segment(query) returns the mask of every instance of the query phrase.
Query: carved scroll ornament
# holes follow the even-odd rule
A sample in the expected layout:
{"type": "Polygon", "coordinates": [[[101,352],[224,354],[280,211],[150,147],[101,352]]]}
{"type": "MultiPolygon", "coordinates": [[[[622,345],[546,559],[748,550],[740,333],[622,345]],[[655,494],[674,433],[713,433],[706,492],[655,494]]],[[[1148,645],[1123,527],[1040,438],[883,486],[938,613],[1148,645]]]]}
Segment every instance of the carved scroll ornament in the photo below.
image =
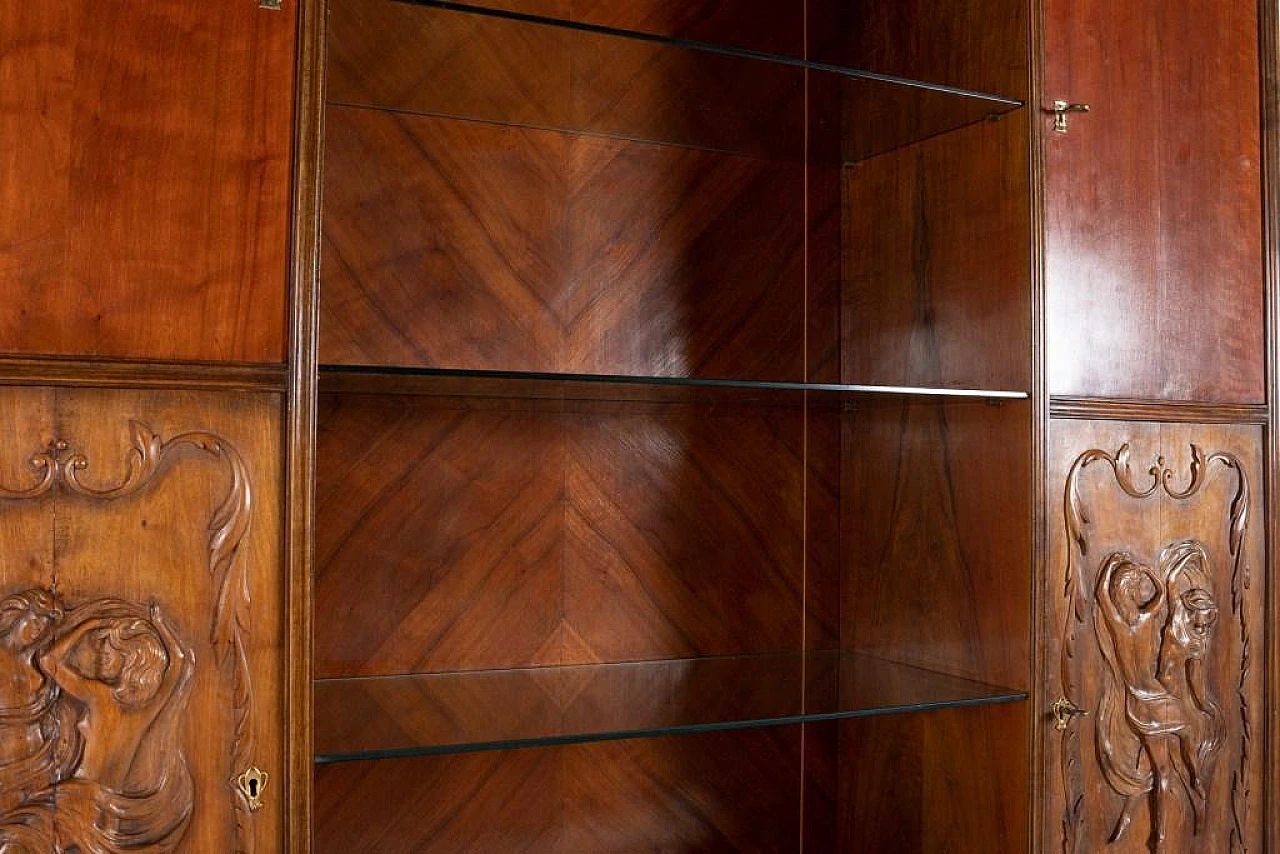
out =
{"type": "MultiPolygon", "coordinates": [[[[182,749],[184,715],[196,663],[193,651],[158,605],[103,598],[70,607],[59,591],[31,588],[0,600],[0,772],[0,852],[170,852],[180,844],[189,824],[194,803],[193,781],[182,749]]],[[[75,496],[114,501],[140,494],[181,455],[193,450],[225,462],[231,486],[211,520],[207,568],[217,591],[210,636],[217,665],[233,685],[235,736],[227,782],[237,827],[237,851],[252,850],[247,824],[249,803],[235,782],[233,769],[247,767],[252,750],[252,695],[246,641],[250,626],[248,573],[241,547],[250,527],[252,494],[245,464],[236,450],[215,434],[192,432],[165,441],[144,425],[134,421],[126,475],[117,485],[97,486],[83,480],[90,461],[58,441],[30,461],[39,478],[25,489],[0,488],[0,500],[34,500],[59,488],[75,496]]]]}
{"type": "MultiPolygon", "coordinates": [[[[1104,779],[1121,803],[1109,840],[1112,844],[1130,835],[1138,807],[1147,804],[1150,824],[1147,847],[1158,854],[1168,851],[1168,818],[1177,798],[1190,809],[1195,835],[1202,831],[1210,798],[1208,784],[1226,732],[1224,716],[1210,682],[1206,659],[1219,623],[1219,605],[1207,550],[1199,540],[1187,539],[1167,544],[1153,561],[1126,551],[1111,552],[1094,564],[1088,534],[1091,518],[1080,491],[1081,474],[1093,463],[1106,463],[1117,487],[1131,499],[1167,498],[1182,502],[1199,494],[1211,467],[1223,467],[1236,476],[1236,490],[1229,508],[1228,543],[1233,566],[1231,605],[1244,656],[1236,689],[1241,708],[1247,713],[1245,682],[1248,671],[1249,632],[1242,599],[1250,581],[1241,551],[1248,521],[1249,485],[1239,460],[1228,454],[1206,455],[1194,444],[1189,482],[1181,489],[1174,487],[1175,474],[1160,457],[1148,471],[1150,484],[1135,482],[1126,445],[1113,455],[1094,449],[1078,457],[1066,483],[1065,508],[1069,550],[1064,596],[1067,605],[1063,639],[1061,680],[1068,699],[1081,700],[1077,656],[1086,614],[1092,612],[1093,636],[1104,663],[1100,691],[1095,708],[1094,752],[1104,779]],[[1097,566],[1092,586],[1083,571],[1097,566]]],[[[1063,733],[1062,762],[1066,800],[1063,821],[1064,852],[1079,852],[1084,798],[1078,730],[1071,728],[1063,733]]],[[[1243,851],[1250,733],[1242,726],[1239,765],[1234,771],[1232,851],[1243,851]]]]}

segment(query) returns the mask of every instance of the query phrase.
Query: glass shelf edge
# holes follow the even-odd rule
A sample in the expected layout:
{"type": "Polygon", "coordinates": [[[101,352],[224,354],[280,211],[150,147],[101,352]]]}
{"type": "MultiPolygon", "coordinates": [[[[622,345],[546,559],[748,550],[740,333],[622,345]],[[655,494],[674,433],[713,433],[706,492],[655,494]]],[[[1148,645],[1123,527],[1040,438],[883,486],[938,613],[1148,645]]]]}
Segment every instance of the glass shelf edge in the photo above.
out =
{"type": "Polygon", "coordinates": [[[630,39],[737,58],[761,61],[835,74],[852,78],[987,102],[1012,110],[1025,106],[1026,101],[1004,95],[874,72],[837,64],[742,48],[563,19],[441,0],[393,0],[404,4],[566,29],[593,34],[630,39]]]}
{"type": "Polygon", "coordinates": [[[838,393],[868,395],[969,398],[999,400],[1027,400],[1030,396],[1028,392],[1018,390],[823,383],[622,375],[560,374],[556,373],[418,368],[395,366],[322,364],[318,368],[319,377],[378,377],[428,380],[437,379],[501,381],[506,380],[551,384],[558,383],[579,383],[591,385],[656,386],[717,389],[838,393]]]}
{"type": "Polygon", "coordinates": [[[635,729],[505,740],[364,751],[350,753],[316,754],[313,765],[319,766],[361,761],[377,761],[418,758],[593,743],[715,733],[860,719],[865,718],[1024,702],[1030,697],[1025,691],[981,697],[917,703],[833,712],[806,714],[773,718],[680,725],[648,729],[635,729]]]}

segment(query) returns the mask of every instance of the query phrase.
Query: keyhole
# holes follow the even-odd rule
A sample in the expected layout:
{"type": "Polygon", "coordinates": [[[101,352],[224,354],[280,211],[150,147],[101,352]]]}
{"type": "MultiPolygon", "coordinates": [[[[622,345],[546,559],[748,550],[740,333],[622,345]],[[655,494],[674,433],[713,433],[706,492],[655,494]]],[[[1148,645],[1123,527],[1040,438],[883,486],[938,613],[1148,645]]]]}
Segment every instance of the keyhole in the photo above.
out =
{"type": "Polygon", "coordinates": [[[258,797],[259,781],[256,779],[252,779],[248,781],[250,798],[255,799],[258,797]]]}

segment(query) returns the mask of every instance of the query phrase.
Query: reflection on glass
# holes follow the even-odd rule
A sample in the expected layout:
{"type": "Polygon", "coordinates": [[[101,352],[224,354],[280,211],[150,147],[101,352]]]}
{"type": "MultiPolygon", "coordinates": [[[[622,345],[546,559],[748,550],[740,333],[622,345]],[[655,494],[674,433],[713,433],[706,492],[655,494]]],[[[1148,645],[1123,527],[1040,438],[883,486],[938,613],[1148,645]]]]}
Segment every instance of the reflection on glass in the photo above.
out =
{"type": "Polygon", "coordinates": [[[779,654],[386,677],[318,680],[315,690],[317,763],[374,758],[419,755],[788,724],[1023,700],[1025,693],[859,654],[824,651],[805,654],[779,654]]]}

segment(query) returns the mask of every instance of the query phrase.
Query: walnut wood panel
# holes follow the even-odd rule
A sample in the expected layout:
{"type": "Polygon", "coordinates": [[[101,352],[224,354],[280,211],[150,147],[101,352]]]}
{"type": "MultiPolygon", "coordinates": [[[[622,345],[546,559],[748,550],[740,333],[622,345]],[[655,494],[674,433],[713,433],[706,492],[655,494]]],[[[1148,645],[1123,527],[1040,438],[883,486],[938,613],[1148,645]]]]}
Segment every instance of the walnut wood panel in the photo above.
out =
{"type": "MultiPolygon", "coordinates": [[[[23,389],[32,408],[14,418],[15,426],[38,415],[44,420],[9,447],[32,446],[31,467],[22,483],[27,494],[6,493],[1,510],[16,523],[36,512],[48,516],[30,540],[48,545],[48,578],[21,580],[7,600],[39,603],[48,626],[35,640],[26,668],[44,680],[22,755],[3,763],[5,801],[0,819],[0,841],[30,850],[97,850],[274,850],[283,835],[279,776],[271,789],[271,774],[282,768],[281,701],[271,687],[281,683],[282,592],[279,575],[279,401],[275,396],[23,389]],[[234,780],[253,764],[269,769],[261,807],[239,791],[234,780]],[[49,778],[39,790],[14,781],[37,764],[49,778]]],[[[18,710],[9,710],[13,727],[23,726],[18,710]]],[[[5,752],[13,755],[17,741],[6,739],[5,752]]],[[[5,681],[17,685],[17,669],[5,681]]]]}
{"type": "Polygon", "coordinates": [[[1044,140],[1049,391],[1065,395],[1255,403],[1264,401],[1263,314],[1257,6],[1249,3],[1148,2],[1080,4],[1053,0],[1045,5],[1046,62],[1043,97],[1091,104],[1092,113],[1073,116],[1066,135],[1045,131],[1044,140]]]}
{"type": "Polygon", "coordinates": [[[1042,828],[1050,847],[1066,852],[1261,851],[1262,668],[1258,666],[1264,597],[1261,476],[1262,430],[1256,426],[1054,421],[1050,436],[1050,570],[1042,587],[1047,607],[1042,709],[1062,698],[1089,713],[1057,730],[1047,715],[1037,723],[1045,749],[1047,795],[1042,828]]]}
{"type": "Polygon", "coordinates": [[[867,852],[1023,852],[1027,850],[1027,736],[1029,723],[1026,704],[1012,704],[840,722],[840,774],[839,849],[844,854],[867,852]]]}
{"type": "Polygon", "coordinates": [[[466,850],[547,852],[726,851],[792,852],[799,849],[800,728],[787,728],[394,761],[345,763],[317,768],[315,851],[450,852],[466,850]]]}
{"type": "Polygon", "coordinates": [[[0,200],[0,352],[270,362],[282,361],[288,239],[296,3],[285,13],[260,10],[255,3],[141,4],[121,1],[33,3],[4,0],[0,55],[0,200]]]}
{"type": "Polygon", "coordinates": [[[329,116],[325,231],[321,310],[322,362],[653,375],[801,379],[804,359],[804,189],[802,165],[463,122],[333,108],[329,116]]]}
{"type": "Polygon", "coordinates": [[[433,399],[407,396],[323,395],[318,446],[316,613],[334,615],[317,631],[316,672],[323,677],[800,649],[803,617],[803,409],[605,404],[433,399]]]}
{"type": "Polygon", "coordinates": [[[862,0],[808,0],[810,54],[813,58],[881,73],[1026,99],[1028,80],[1029,5],[1019,0],[1000,0],[978,4],[957,0],[943,2],[862,0]]]}
{"type": "Polygon", "coordinates": [[[842,379],[846,383],[1029,390],[1030,318],[1029,290],[1030,252],[1027,126],[1014,117],[960,131],[866,161],[845,169],[844,282],[842,305],[842,379]]]}
{"type": "MultiPolygon", "coordinates": [[[[331,25],[330,100],[337,104],[354,104],[432,115],[443,115],[530,126],[580,130],[626,138],[799,159],[803,156],[804,71],[797,67],[664,44],[396,2],[347,2],[335,4],[331,25]]],[[[636,11],[621,3],[617,19],[624,20],[636,11]]]]}
{"type": "Polygon", "coordinates": [[[847,648],[1009,687],[1025,686],[1029,677],[1030,453],[1029,407],[1022,402],[1003,405],[905,402],[870,403],[845,416],[841,515],[843,562],[842,588],[842,642],[847,648]]]}

